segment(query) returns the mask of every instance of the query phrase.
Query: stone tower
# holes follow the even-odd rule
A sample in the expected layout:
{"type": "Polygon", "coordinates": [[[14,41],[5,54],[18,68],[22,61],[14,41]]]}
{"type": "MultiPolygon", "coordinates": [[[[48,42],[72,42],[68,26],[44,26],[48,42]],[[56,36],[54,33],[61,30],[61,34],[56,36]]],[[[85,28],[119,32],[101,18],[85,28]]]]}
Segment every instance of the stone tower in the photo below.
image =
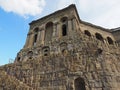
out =
{"type": "Polygon", "coordinates": [[[120,51],[119,44],[120,38],[119,34],[120,32],[120,28],[112,29],[107,29],[85,22],[80,19],[76,8],[75,5],[70,5],[70,6],[63,9],[55,12],[51,14],[40,19],[34,21],[30,23],[30,28],[27,37],[26,42],[22,50],[18,53],[15,61],[14,64],[5,66],[4,69],[7,73],[7,74],[12,75],[19,80],[30,87],[34,90],[120,90],[120,51]]]}

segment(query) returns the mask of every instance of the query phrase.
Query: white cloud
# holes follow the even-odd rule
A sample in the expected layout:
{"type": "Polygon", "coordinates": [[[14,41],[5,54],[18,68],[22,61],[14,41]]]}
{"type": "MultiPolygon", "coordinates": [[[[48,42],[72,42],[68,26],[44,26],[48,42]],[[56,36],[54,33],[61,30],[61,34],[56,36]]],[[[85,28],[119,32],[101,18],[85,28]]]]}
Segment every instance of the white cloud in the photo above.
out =
{"type": "MultiPolygon", "coordinates": [[[[61,9],[71,4],[76,4],[77,8],[78,8],[79,14],[82,20],[84,20],[101,26],[111,28],[115,27],[119,27],[120,25],[120,9],[119,11],[120,5],[119,6],[120,0],[111,0],[113,1],[107,0],[58,0],[56,6],[57,6],[57,9],[61,9]]],[[[7,12],[12,12],[25,17],[28,16],[40,16],[41,13],[46,3],[45,0],[0,0],[0,7],[6,11],[7,12]]],[[[47,4],[50,5],[56,5],[54,4],[51,3],[54,1],[50,1],[52,2],[47,4]]]]}
{"type": "Polygon", "coordinates": [[[93,0],[89,1],[91,0],[79,0],[79,7],[82,13],[83,12],[85,14],[86,14],[88,21],[89,21],[95,24],[99,25],[103,27],[109,28],[113,28],[120,27],[120,20],[119,22],[120,16],[120,9],[119,11],[120,6],[119,5],[120,1],[118,0],[113,0],[111,1],[107,0],[103,0],[99,1],[93,0]]]}
{"type": "Polygon", "coordinates": [[[112,8],[104,13],[100,15],[97,16],[99,17],[95,16],[97,17],[93,19],[94,24],[95,22],[99,25],[109,28],[113,28],[120,27],[120,11],[119,10],[120,6],[116,6],[112,8]]]}
{"type": "Polygon", "coordinates": [[[110,0],[112,1],[108,0],[60,0],[58,4],[58,6],[62,8],[69,5],[69,4],[74,3],[75,3],[78,9],[80,17],[83,17],[80,19],[82,19],[89,22],[105,27],[109,28],[120,27],[120,7],[119,3],[120,5],[120,0],[110,0]]]}
{"type": "Polygon", "coordinates": [[[18,15],[26,17],[27,16],[34,16],[39,15],[42,11],[45,5],[45,0],[0,0],[0,6],[3,10],[4,8],[4,11],[8,12],[12,12],[18,14],[18,15]]]}

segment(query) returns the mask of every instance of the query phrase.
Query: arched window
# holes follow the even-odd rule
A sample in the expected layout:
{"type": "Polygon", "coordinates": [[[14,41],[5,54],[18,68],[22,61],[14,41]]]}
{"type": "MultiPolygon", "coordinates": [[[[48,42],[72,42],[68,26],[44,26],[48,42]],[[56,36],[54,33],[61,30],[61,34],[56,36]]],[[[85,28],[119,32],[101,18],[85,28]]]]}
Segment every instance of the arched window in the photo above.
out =
{"type": "Polygon", "coordinates": [[[103,41],[103,38],[101,34],[97,33],[95,35],[98,40],[103,41]]]}
{"type": "Polygon", "coordinates": [[[33,45],[35,46],[37,41],[39,28],[38,27],[34,29],[34,36],[33,45]]]}
{"type": "Polygon", "coordinates": [[[36,44],[38,35],[36,33],[34,36],[34,47],[36,44]]]}
{"type": "Polygon", "coordinates": [[[86,90],[85,85],[84,79],[79,77],[80,78],[75,79],[74,83],[75,89],[76,90],[86,90]]]}
{"type": "Polygon", "coordinates": [[[91,34],[87,29],[86,31],[85,29],[84,34],[90,37],[91,35],[91,34]]]}
{"type": "Polygon", "coordinates": [[[64,23],[64,25],[62,25],[62,36],[66,36],[67,34],[67,27],[64,23]]]}
{"type": "Polygon", "coordinates": [[[107,37],[107,40],[109,44],[113,44],[113,40],[109,37],[107,37]]]}
{"type": "Polygon", "coordinates": [[[45,43],[52,40],[53,28],[53,23],[52,22],[48,22],[46,25],[46,26],[45,30],[46,28],[45,33],[45,43]]]}
{"type": "Polygon", "coordinates": [[[68,18],[67,17],[63,17],[62,19],[61,17],[62,27],[62,36],[66,36],[67,34],[67,30],[68,24],[67,26],[68,20],[68,18]]]}

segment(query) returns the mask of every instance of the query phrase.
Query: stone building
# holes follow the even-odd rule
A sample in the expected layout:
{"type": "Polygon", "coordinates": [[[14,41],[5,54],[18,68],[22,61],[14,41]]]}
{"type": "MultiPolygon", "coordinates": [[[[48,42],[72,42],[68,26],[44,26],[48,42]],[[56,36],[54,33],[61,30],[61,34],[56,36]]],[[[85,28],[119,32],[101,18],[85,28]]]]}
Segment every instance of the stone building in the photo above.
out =
{"type": "MultiPolygon", "coordinates": [[[[110,29],[106,29],[99,26],[94,25],[90,23],[82,21],[79,16],[76,8],[75,5],[71,5],[61,10],[55,12],[51,14],[40,19],[34,21],[30,23],[30,28],[27,37],[26,42],[22,50],[18,53],[14,63],[10,64],[0,67],[0,70],[5,73],[5,75],[11,76],[12,77],[16,79],[14,81],[22,83],[25,87],[24,89],[24,86],[22,90],[120,90],[120,34],[120,28],[110,29]]],[[[6,88],[5,90],[11,90],[7,88],[13,87],[12,85],[8,87],[7,85],[3,85],[3,83],[7,81],[6,80],[2,80],[4,81],[0,84],[0,88],[6,88]]],[[[16,90],[21,90],[19,86],[19,88],[16,87],[16,90]]]]}

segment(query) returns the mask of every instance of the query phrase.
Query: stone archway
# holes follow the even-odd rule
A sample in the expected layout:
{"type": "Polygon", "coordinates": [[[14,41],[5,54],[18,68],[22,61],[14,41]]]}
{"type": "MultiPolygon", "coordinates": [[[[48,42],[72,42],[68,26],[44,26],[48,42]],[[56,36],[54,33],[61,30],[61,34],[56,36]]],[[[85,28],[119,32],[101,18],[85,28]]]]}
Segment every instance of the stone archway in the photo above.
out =
{"type": "Polygon", "coordinates": [[[85,82],[83,78],[79,77],[80,78],[75,79],[74,83],[75,89],[76,90],[86,90],[85,86],[85,82]]]}

